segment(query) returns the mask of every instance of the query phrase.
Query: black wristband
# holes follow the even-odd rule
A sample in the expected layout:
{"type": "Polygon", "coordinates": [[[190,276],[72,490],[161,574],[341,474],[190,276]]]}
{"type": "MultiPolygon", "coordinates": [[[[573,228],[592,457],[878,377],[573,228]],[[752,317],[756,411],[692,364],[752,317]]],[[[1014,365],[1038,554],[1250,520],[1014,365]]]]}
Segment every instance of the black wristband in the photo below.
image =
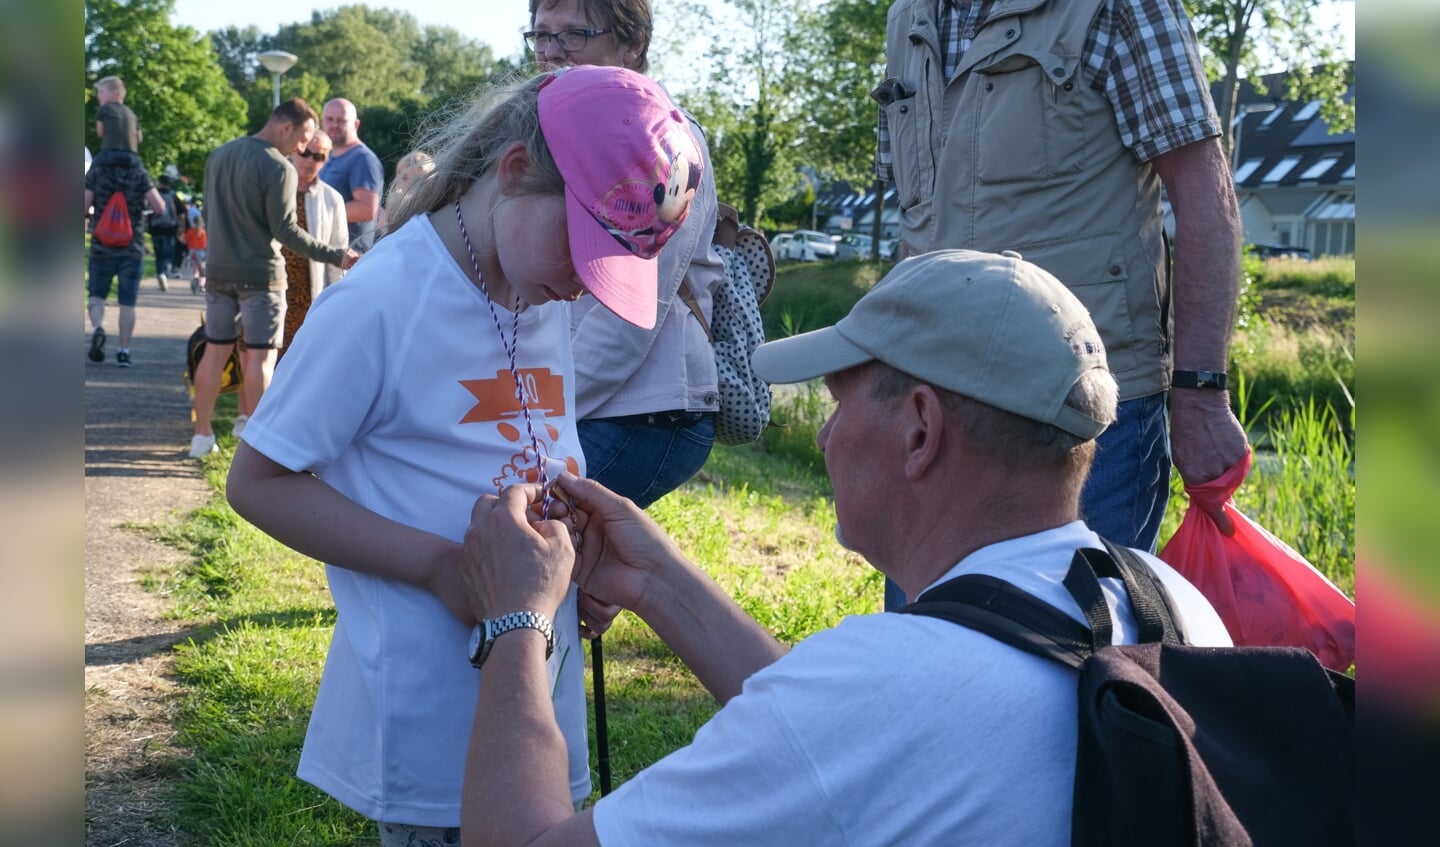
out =
{"type": "Polygon", "coordinates": [[[1226,372],[1184,370],[1174,370],[1172,373],[1171,388],[1204,388],[1222,390],[1227,389],[1228,377],[1226,372]]]}

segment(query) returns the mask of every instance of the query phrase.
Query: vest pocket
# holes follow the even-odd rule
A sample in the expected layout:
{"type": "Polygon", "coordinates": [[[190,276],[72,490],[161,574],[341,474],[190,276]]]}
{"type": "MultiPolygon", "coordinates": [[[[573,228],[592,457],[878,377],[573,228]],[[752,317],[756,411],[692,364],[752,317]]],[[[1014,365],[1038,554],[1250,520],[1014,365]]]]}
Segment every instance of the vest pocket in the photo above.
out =
{"type": "Polygon", "coordinates": [[[921,140],[921,116],[917,107],[917,99],[912,91],[908,97],[891,102],[884,107],[890,134],[892,173],[896,192],[902,212],[916,206],[929,191],[929,186],[922,186],[922,172],[928,171],[933,174],[933,168],[922,165],[921,157],[929,151],[929,139],[921,140]]]}
{"type": "Polygon", "coordinates": [[[980,97],[976,129],[976,177],[981,183],[994,184],[1051,179],[1081,171],[1086,141],[1086,119],[1080,80],[1075,72],[1078,61],[1063,62],[1048,54],[1034,56],[1017,52],[989,66],[975,70],[980,97]]]}

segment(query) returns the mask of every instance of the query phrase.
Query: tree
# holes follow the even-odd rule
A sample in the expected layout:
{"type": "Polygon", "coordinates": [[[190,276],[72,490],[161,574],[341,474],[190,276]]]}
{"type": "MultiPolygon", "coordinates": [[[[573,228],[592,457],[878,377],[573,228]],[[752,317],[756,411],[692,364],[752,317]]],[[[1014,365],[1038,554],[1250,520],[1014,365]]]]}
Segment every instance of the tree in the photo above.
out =
{"type": "Polygon", "coordinates": [[[244,101],[230,86],[215,58],[210,40],[187,27],[175,27],[169,23],[174,0],[85,0],[86,144],[96,150],[94,83],[103,76],[118,75],[126,82],[127,104],[137,115],[144,135],[139,154],[152,174],[161,172],[166,164],[175,164],[184,175],[200,179],[209,151],[244,132],[244,101]]]}
{"type": "Polygon", "coordinates": [[[231,26],[210,32],[211,43],[226,78],[237,91],[246,91],[258,77],[263,76],[257,55],[270,49],[272,37],[264,35],[256,26],[250,25],[243,28],[231,26]]]}
{"type": "Polygon", "coordinates": [[[415,63],[414,57],[421,42],[420,27],[413,15],[386,9],[374,9],[361,5],[352,5],[325,12],[314,12],[309,22],[282,26],[273,40],[274,48],[288,51],[301,57],[305,70],[324,77],[328,81],[331,95],[350,99],[359,108],[393,106],[407,99],[422,98],[426,74],[425,66],[415,63]]]}
{"type": "Polygon", "coordinates": [[[390,171],[399,158],[412,149],[414,132],[430,113],[472,93],[476,87],[514,72],[512,62],[495,59],[491,48],[447,26],[421,26],[412,14],[351,4],[337,9],[312,13],[309,21],[281,26],[275,35],[255,38],[253,33],[227,31],[221,42],[228,54],[221,64],[251,67],[252,79],[246,84],[252,122],[263,119],[270,109],[270,79],[262,73],[263,85],[254,79],[253,56],[263,49],[282,49],[300,56],[300,63],[282,79],[282,96],[302,96],[319,112],[328,98],[343,97],[354,102],[361,122],[360,136],[390,171]]]}
{"type": "Polygon", "coordinates": [[[885,38],[888,4],[871,0],[835,0],[822,9],[814,43],[818,45],[824,72],[807,75],[812,124],[804,147],[822,174],[859,185],[868,185],[875,177],[874,169],[878,104],[868,95],[883,79],[885,64],[885,38]]]}
{"type": "Polygon", "coordinates": [[[426,70],[420,93],[425,100],[438,104],[469,93],[477,86],[492,79],[497,67],[497,62],[490,47],[467,37],[450,27],[426,26],[413,54],[413,60],[426,70]]]}
{"type": "Polygon", "coordinates": [[[809,122],[801,84],[802,66],[794,60],[814,18],[809,0],[726,0],[727,25],[719,26],[708,10],[695,10],[689,22],[692,38],[677,37],[676,45],[692,45],[703,35],[710,43],[707,57],[711,71],[708,89],[699,92],[688,103],[706,129],[720,198],[737,207],[744,222],[760,223],[767,208],[782,201],[799,188],[800,181],[794,167],[805,162],[796,147],[801,128],[809,122]]]}
{"type": "Polygon", "coordinates": [[[1230,152],[1239,80],[1242,75],[1260,87],[1265,68],[1261,59],[1288,69],[1286,100],[1320,100],[1322,115],[1336,132],[1354,128],[1354,102],[1344,98],[1351,83],[1352,65],[1340,54],[1338,34],[1324,31],[1313,15],[1319,0],[1183,0],[1199,39],[1210,81],[1220,81],[1215,105],[1221,121],[1225,149],[1230,152]]]}

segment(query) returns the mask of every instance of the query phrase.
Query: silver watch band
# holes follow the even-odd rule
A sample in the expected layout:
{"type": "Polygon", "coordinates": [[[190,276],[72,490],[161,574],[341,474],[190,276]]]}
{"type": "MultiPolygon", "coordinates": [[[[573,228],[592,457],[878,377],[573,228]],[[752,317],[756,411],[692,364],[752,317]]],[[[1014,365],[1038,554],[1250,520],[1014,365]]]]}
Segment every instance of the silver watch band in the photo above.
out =
{"type": "Polygon", "coordinates": [[[546,616],[538,612],[526,610],[508,613],[493,619],[485,619],[477,628],[477,634],[480,642],[472,653],[471,662],[477,668],[483,665],[496,639],[504,633],[523,628],[532,628],[542,633],[546,641],[546,659],[553,654],[555,639],[553,626],[546,616]]]}

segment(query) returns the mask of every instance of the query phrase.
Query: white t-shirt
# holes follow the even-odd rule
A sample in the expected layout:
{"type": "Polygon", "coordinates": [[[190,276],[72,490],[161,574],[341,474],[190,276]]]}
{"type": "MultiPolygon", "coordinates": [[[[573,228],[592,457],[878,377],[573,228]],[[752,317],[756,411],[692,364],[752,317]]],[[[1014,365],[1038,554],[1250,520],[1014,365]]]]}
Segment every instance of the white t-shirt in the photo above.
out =
{"type": "MultiPolygon", "coordinates": [[[[538,466],[488,300],[454,262],[423,215],[379,242],[343,280],[319,295],[245,431],[244,441],[269,458],[295,471],[309,471],[353,501],[387,518],[458,541],[463,538],[476,497],[519,480],[538,466]]],[[[481,675],[467,662],[469,631],[428,591],[331,565],[326,569],[338,619],[302,754],[298,775],[372,820],[427,826],[458,826],[464,759],[481,675]]],[[[519,315],[517,354],[533,427],[552,478],[565,468],[584,475],[583,457],[574,429],[568,303],[530,307],[519,315]]],[[[574,590],[554,620],[557,643],[550,670],[559,676],[554,703],[569,749],[572,796],[578,801],[590,793],[583,679],[574,590]]],[[[508,338],[513,315],[496,309],[508,338]]]]}
{"type": "MultiPolygon", "coordinates": [[[[747,679],[742,690],[697,733],[693,743],[646,769],[596,805],[593,821],[604,845],[899,845],[1002,844],[1068,847],[1077,734],[1076,672],[945,620],[893,613],[851,617],[795,646],[788,655],[747,679]]],[[[939,581],[964,573],[988,573],[1009,581],[1084,622],[1081,612],[1062,584],[1075,549],[1102,543],[1080,522],[993,545],[972,553],[939,581]]],[[[1192,643],[1230,645],[1223,623],[1199,593],[1159,559],[1146,557],[1171,593],[1192,643]]],[[[1134,616],[1115,607],[1124,587],[1116,580],[1102,580],[1116,623],[1116,643],[1135,641],[1134,616]]]]}

